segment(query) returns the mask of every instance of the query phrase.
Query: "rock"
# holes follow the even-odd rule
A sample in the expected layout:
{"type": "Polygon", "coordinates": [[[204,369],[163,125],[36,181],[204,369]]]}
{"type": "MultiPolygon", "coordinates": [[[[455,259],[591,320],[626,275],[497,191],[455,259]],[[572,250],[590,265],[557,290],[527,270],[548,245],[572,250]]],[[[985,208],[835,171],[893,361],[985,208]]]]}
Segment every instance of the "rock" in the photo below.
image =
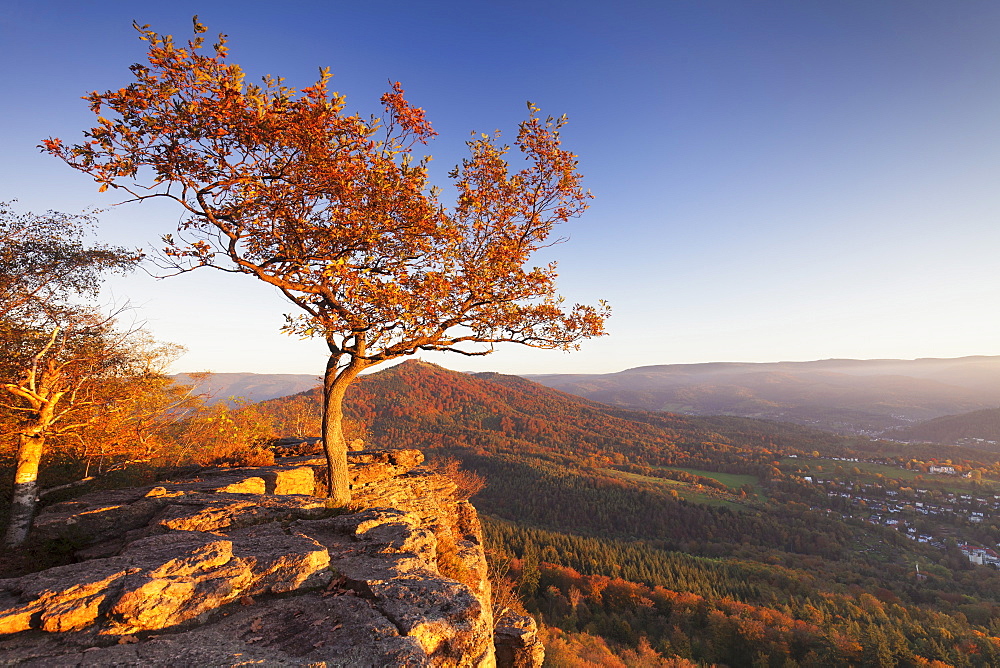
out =
{"type": "Polygon", "coordinates": [[[59,567],[14,579],[0,580],[0,633],[9,634],[36,628],[51,632],[78,631],[96,623],[100,610],[109,596],[114,596],[120,591],[122,579],[133,571],[127,559],[117,558],[59,567]]]}
{"type": "Polygon", "coordinates": [[[50,632],[75,631],[91,626],[101,634],[122,635],[171,627],[232,602],[241,596],[294,591],[311,579],[318,586],[330,561],[326,549],[303,535],[285,535],[280,529],[253,536],[240,535],[230,540],[216,534],[188,531],[177,531],[141,539],[130,544],[121,556],[84,562],[0,582],[0,632],[9,633],[35,628],[50,632]]]}
{"type": "Polygon", "coordinates": [[[276,439],[272,444],[272,448],[276,457],[294,457],[312,455],[319,455],[323,453],[322,444],[322,439],[318,437],[308,437],[304,438],[292,437],[276,439]]]}
{"type": "Polygon", "coordinates": [[[544,657],[544,647],[537,634],[537,626],[534,619],[528,616],[519,614],[507,608],[497,621],[494,638],[496,655],[496,663],[499,668],[532,668],[543,665],[544,657]]]}
{"type": "Polygon", "coordinates": [[[164,529],[211,530],[231,525],[240,526],[276,520],[289,515],[301,516],[324,507],[323,501],[312,496],[315,490],[314,468],[308,464],[202,471],[199,479],[123,490],[93,492],[74,500],[45,507],[37,516],[32,533],[33,538],[41,541],[69,537],[85,546],[100,546],[93,552],[79,552],[80,557],[111,556],[108,545],[121,547],[121,538],[128,531],[138,531],[138,536],[149,535],[151,522],[164,529]],[[202,511],[194,513],[176,508],[183,505],[202,507],[202,511]]]}
{"type": "Polygon", "coordinates": [[[365,450],[367,451],[348,452],[348,461],[350,465],[351,489],[361,487],[373,483],[394,478],[410,471],[420,465],[424,459],[423,453],[417,450],[365,450]]]}
{"type": "MultiPolygon", "coordinates": [[[[314,487],[315,460],[289,462],[285,466],[200,471],[199,478],[122,491],[94,493],[44,509],[36,539],[71,535],[88,546],[76,552],[82,562],[0,581],[0,665],[223,665],[261,663],[269,665],[378,665],[490,667],[495,665],[493,624],[479,521],[473,506],[454,499],[454,483],[419,467],[423,455],[416,451],[366,451],[350,454],[356,513],[326,510],[323,499],[301,493],[314,487]]],[[[530,621],[505,620],[500,653],[511,666],[540,666],[540,646],[530,621]]]]}

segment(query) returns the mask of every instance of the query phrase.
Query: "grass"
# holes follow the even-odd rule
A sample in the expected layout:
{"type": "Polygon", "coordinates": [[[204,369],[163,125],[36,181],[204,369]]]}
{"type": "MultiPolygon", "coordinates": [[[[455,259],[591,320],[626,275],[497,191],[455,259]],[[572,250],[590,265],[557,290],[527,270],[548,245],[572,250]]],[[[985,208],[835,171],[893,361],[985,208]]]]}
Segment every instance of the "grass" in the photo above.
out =
{"type": "Polygon", "coordinates": [[[678,481],[632,473],[609,468],[601,469],[603,473],[642,485],[647,485],[661,489],[676,492],[679,497],[691,503],[714,506],[723,506],[735,510],[742,510],[743,506],[733,501],[708,493],[695,489],[691,484],[678,481]]]}
{"type": "Polygon", "coordinates": [[[654,484],[665,487],[675,486],[676,487],[684,487],[688,484],[679,481],[643,475],[629,472],[621,471],[614,469],[602,469],[602,472],[633,481],[648,484],[654,484]]]}
{"type": "Polygon", "coordinates": [[[738,474],[724,473],[680,467],[658,467],[667,470],[671,470],[680,471],[707,478],[713,479],[735,490],[745,485],[749,485],[754,488],[755,492],[759,481],[757,476],[746,474],[738,474]]]}

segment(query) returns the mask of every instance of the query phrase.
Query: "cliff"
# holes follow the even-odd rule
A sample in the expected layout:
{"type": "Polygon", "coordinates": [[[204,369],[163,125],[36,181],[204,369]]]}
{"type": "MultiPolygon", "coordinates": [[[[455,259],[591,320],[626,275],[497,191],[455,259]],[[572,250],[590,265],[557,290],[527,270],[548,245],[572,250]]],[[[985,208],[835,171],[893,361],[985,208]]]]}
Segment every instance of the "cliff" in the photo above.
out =
{"type": "Polygon", "coordinates": [[[124,490],[97,492],[45,508],[37,518],[32,540],[76,545],[75,563],[0,581],[0,664],[101,666],[106,665],[179,665],[226,666],[246,664],[332,666],[540,666],[543,653],[532,621],[508,611],[494,624],[478,514],[467,501],[457,500],[453,482],[420,466],[423,455],[415,450],[351,452],[350,459],[354,501],[350,513],[325,508],[324,499],[314,495],[324,462],[300,457],[272,467],[202,471],[195,479],[124,490]]]}

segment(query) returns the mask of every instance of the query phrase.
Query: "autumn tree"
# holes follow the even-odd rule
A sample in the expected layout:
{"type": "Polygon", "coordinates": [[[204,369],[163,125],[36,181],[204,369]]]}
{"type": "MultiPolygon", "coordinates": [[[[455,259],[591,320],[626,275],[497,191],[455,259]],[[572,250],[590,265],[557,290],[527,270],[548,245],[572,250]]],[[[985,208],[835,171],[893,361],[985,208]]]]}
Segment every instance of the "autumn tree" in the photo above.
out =
{"type": "Polygon", "coordinates": [[[14,212],[13,202],[0,202],[0,318],[31,317],[64,304],[71,298],[88,298],[96,295],[105,272],[131,268],[138,259],[138,255],[123,248],[98,244],[85,246],[84,237],[95,225],[95,218],[88,214],[69,214],[52,211],[41,214],[14,212]]]}
{"type": "Polygon", "coordinates": [[[205,466],[254,465],[269,465],[274,463],[274,453],[267,445],[275,436],[272,417],[253,404],[241,399],[232,409],[223,402],[199,406],[176,425],[174,464],[193,463],[205,466]]]}
{"type": "Polygon", "coordinates": [[[71,430],[80,425],[81,409],[109,403],[95,391],[97,381],[121,372],[125,352],[133,354],[119,334],[113,331],[112,320],[82,303],[96,295],[103,272],[129,270],[138,260],[138,256],[121,248],[83,245],[83,239],[93,218],[49,212],[43,215],[15,214],[7,203],[0,206],[0,401],[18,441],[10,523],[3,542],[9,547],[24,541],[32,520],[37,499],[37,475],[47,436],[57,431],[71,430]]]}
{"type": "Polygon", "coordinates": [[[107,187],[127,192],[130,202],[167,197],[187,212],[176,236],[166,235],[165,259],[172,270],[186,271],[205,266],[247,274],[275,287],[302,311],[288,318],[287,332],[324,338],[330,353],[324,377],[323,439],[328,463],[330,497],[337,506],[349,501],[342,405],[344,393],[361,372],[379,363],[431,349],[478,356],[492,352],[495,344],[510,342],[541,348],[572,349],[581,339],[602,335],[607,306],[565,306],[555,290],[556,265],[530,266],[534,252],[551,243],[554,226],[584,212],[590,194],[582,189],[575,155],[561,148],[560,133],[566,118],[542,118],[532,105],[513,142],[525,161],[518,170],[507,163],[511,150],[497,134],[475,136],[467,143],[471,154],[450,175],[458,194],[453,208],[439,202],[441,190],[429,184],[427,158],[416,158],[413,149],[436,135],[421,109],[408,104],[398,81],[381,99],[383,114],[369,117],[346,113],[344,96],[328,90],[329,72],[325,69],[316,83],[298,92],[267,76],[260,85],[245,82],[242,68],[228,62],[224,34],[209,52],[203,45],[205,28],[194,19],[195,36],[183,46],[145,26],[134,26],[148,46],[148,63],[131,66],[134,81],[126,87],[85,96],[99,120],[81,144],[67,145],[58,139],[45,140],[43,148],[107,187]]]}
{"type": "Polygon", "coordinates": [[[66,448],[73,458],[84,466],[84,477],[133,464],[161,461],[179,450],[178,435],[184,422],[207,412],[207,408],[193,386],[178,383],[167,374],[167,368],[184,349],[176,345],[160,343],[138,331],[129,337],[133,353],[144,362],[132,366],[142,373],[126,376],[115,375],[100,382],[100,392],[104,402],[82,430],[73,433],[73,448],[66,448]]]}
{"type": "Polygon", "coordinates": [[[37,500],[39,467],[48,439],[53,436],[81,431],[107,412],[115,410],[114,399],[121,389],[112,389],[115,384],[126,383],[130,388],[135,379],[158,371],[149,368],[150,359],[138,345],[133,332],[116,330],[112,319],[93,309],[79,307],[59,312],[58,316],[41,322],[19,323],[5,322],[0,336],[0,345],[7,370],[0,382],[4,395],[0,403],[19,418],[16,423],[16,433],[19,441],[10,522],[4,539],[5,545],[16,546],[23,542],[31,525],[37,500]]]}

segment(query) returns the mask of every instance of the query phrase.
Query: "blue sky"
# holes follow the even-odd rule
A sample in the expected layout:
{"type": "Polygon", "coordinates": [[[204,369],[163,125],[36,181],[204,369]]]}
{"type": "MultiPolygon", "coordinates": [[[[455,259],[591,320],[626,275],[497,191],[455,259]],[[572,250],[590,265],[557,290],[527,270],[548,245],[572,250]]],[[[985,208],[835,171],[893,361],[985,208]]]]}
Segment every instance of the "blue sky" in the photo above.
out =
{"type": "MultiPolygon", "coordinates": [[[[145,57],[131,20],[186,39],[194,13],[211,31],[230,35],[231,58],[253,77],[274,73],[298,88],[313,82],[321,65],[334,71],[333,88],[347,95],[349,108],[372,112],[389,79],[401,81],[411,102],[424,108],[440,135],[429,148],[439,181],[460,158],[469,131],[514,130],[529,99],[548,113],[569,115],[564,144],[577,153],[595,199],[590,211],[561,230],[571,238],[547,254],[560,261],[562,291],[570,301],[609,300],[615,309],[608,335],[571,354],[510,346],[487,358],[424,357],[452,368],[516,373],[608,372],[646,364],[1000,354],[1000,39],[1000,4],[993,2],[874,1],[410,2],[179,2],[18,2],[0,15],[0,51],[5,58],[0,199],[18,199],[22,210],[103,208],[101,237],[117,244],[149,247],[176,225],[180,212],[166,205],[113,205],[114,195],[98,195],[94,183],[34,148],[46,136],[74,140],[93,123],[81,94],[128,84],[128,65],[145,57]]],[[[107,299],[130,300],[156,337],[188,346],[176,370],[320,373],[324,347],[276,333],[291,307],[254,279],[205,271],[160,281],[141,275],[110,281],[107,299]]]]}

